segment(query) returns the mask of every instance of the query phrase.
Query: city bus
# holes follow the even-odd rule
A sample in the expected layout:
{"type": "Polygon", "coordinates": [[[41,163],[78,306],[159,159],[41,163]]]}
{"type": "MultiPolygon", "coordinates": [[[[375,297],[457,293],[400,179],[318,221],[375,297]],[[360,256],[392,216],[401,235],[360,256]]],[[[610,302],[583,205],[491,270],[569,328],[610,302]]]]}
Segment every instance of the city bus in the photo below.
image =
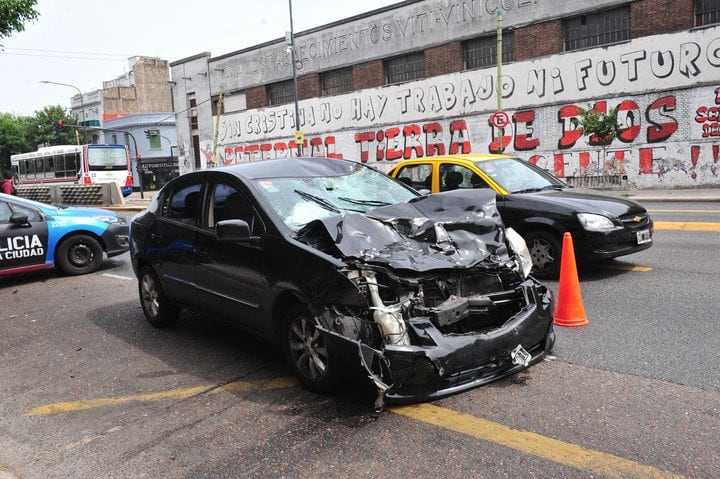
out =
{"type": "Polygon", "coordinates": [[[60,184],[90,184],[116,182],[125,197],[132,192],[133,179],[129,148],[124,145],[86,144],[84,145],[62,145],[43,147],[34,152],[11,155],[11,163],[13,171],[17,176],[17,185],[60,184]]]}

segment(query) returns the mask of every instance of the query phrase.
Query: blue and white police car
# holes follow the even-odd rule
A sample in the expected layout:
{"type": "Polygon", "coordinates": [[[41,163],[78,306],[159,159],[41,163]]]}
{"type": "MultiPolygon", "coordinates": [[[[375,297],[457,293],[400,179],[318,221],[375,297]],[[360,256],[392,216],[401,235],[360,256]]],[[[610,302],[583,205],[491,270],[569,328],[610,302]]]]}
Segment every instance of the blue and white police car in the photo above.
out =
{"type": "Polygon", "coordinates": [[[99,268],[105,253],[109,258],[129,251],[129,227],[124,217],[119,216],[113,211],[98,208],[54,206],[18,197],[0,193],[0,276],[50,268],[57,266],[64,274],[75,275],[91,273],[99,268]]]}

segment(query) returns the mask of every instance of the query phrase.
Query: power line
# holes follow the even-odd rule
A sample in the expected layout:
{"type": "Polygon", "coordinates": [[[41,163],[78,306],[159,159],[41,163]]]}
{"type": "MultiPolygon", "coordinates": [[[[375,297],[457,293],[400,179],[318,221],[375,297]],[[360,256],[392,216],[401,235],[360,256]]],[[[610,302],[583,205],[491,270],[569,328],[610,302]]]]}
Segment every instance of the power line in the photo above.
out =
{"type": "Polygon", "coordinates": [[[15,53],[6,51],[1,53],[0,52],[0,56],[5,55],[21,56],[34,57],[51,58],[62,59],[75,59],[93,61],[102,61],[109,62],[107,61],[118,62],[125,62],[127,59],[115,58],[92,58],[80,56],[60,55],[33,54],[25,53],[15,53]]]}
{"type": "Polygon", "coordinates": [[[119,57],[126,58],[133,56],[129,54],[111,53],[100,53],[94,52],[74,51],[54,50],[42,49],[18,48],[12,47],[8,50],[13,50],[31,52],[49,53],[68,54],[86,55],[103,56],[115,56],[119,57]]]}

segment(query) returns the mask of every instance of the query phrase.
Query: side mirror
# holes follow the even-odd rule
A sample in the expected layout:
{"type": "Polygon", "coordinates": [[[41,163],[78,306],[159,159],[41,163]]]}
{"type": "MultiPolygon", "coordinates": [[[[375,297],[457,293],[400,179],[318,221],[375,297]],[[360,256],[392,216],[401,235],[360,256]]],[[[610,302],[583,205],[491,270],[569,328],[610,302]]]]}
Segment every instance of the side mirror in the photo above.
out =
{"type": "Polygon", "coordinates": [[[241,241],[250,242],[257,245],[260,241],[260,236],[251,236],[249,225],[245,220],[235,219],[219,221],[215,226],[215,233],[218,240],[222,242],[234,242],[241,241]]]}
{"type": "Polygon", "coordinates": [[[26,214],[18,212],[13,212],[10,217],[9,220],[11,224],[24,225],[29,223],[28,221],[28,217],[26,214]]]}
{"type": "Polygon", "coordinates": [[[421,195],[426,196],[430,195],[432,193],[430,189],[420,189],[416,191],[421,194],[421,195]]]}

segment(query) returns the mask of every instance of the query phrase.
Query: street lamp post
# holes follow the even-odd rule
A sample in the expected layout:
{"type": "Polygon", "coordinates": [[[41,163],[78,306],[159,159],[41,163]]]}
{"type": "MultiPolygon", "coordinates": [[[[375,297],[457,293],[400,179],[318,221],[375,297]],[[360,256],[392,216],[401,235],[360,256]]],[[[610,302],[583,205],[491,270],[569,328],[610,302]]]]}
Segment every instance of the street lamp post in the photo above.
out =
{"type": "Polygon", "coordinates": [[[80,89],[74,85],[52,81],[43,80],[39,83],[47,84],[51,84],[69,87],[76,89],[80,97],[82,119],[81,124],[81,129],[83,132],[83,143],[85,140],[85,121],[86,123],[83,95],[80,89]]]}
{"type": "Polygon", "coordinates": [[[302,152],[302,141],[299,141],[300,135],[299,115],[298,94],[297,76],[296,55],[293,24],[292,5],[292,0],[288,0],[289,4],[290,28],[290,43],[289,47],[291,54],[292,71],[293,75],[294,97],[295,121],[295,138],[298,158],[300,157],[302,152]]]}

